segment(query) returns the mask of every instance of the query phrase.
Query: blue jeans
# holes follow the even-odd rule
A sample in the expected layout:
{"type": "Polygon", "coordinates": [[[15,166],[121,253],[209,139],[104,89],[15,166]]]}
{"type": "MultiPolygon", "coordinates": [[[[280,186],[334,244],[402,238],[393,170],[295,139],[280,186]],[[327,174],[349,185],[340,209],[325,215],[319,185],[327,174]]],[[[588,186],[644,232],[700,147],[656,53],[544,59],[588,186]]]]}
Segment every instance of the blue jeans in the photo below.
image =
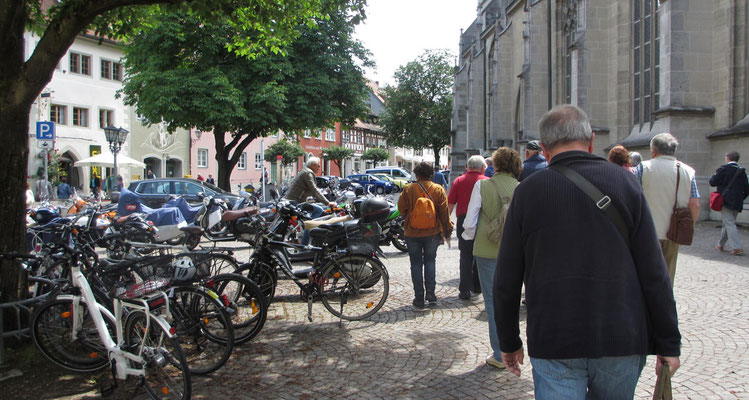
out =
{"type": "Polygon", "coordinates": [[[493,299],[493,285],[496,266],[496,259],[485,258],[479,257],[475,257],[476,264],[486,312],[488,321],[490,343],[493,353],[494,358],[501,361],[501,354],[499,346],[497,330],[494,316],[493,299]]]}
{"type": "MultiPolygon", "coordinates": [[[[306,207],[312,208],[309,213],[312,220],[319,217],[324,213],[324,209],[317,204],[309,203],[306,207]]],[[[307,245],[310,240],[310,235],[309,230],[304,229],[301,241],[301,245],[307,245]]]]}
{"type": "Polygon", "coordinates": [[[593,358],[563,359],[547,359],[531,358],[533,373],[535,396],[537,400],[552,399],[600,399],[613,400],[624,399],[631,400],[634,396],[635,389],[641,372],[646,362],[646,355],[636,355],[632,356],[593,358]]]}
{"type": "Polygon", "coordinates": [[[440,235],[423,237],[404,237],[408,246],[408,250],[411,266],[411,275],[414,289],[415,299],[424,301],[425,289],[427,293],[432,294],[435,292],[436,282],[435,276],[436,270],[436,255],[440,242],[440,235]]]}

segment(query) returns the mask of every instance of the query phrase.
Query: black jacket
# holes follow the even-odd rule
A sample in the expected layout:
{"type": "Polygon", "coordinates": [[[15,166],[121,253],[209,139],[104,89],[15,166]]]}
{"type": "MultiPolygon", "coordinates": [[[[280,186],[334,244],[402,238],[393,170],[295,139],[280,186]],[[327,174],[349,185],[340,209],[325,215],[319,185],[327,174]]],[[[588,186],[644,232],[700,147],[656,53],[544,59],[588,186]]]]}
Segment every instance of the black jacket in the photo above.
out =
{"type": "Polygon", "coordinates": [[[723,194],[723,206],[740,212],[743,208],[743,201],[749,194],[749,182],[745,170],[734,163],[731,163],[720,166],[714,175],[709,179],[709,185],[717,187],[717,191],[723,194]],[[730,187],[726,188],[737,171],[737,169],[741,169],[738,176],[735,178],[730,187]]]}
{"type": "Polygon", "coordinates": [[[498,257],[494,286],[495,319],[499,335],[500,347],[503,352],[514,352],[522,346],[518,320],[522,284],[526,286],[528,354],[532,357],[550,359],[587,358],[652,354],[675,356],[680,355],[680,340],[675,303],[669,277],[649,209],[638,181],[632,173],[601,158],[582,151],[570,151],[555,156],[550,165],[562,164],[578,172],[611,198],[629,228],[630,248],[605,212],[597,208],[593,201],[564,176],[550,169],[538,171],[519,184],[514,194],[506,221],[498,257]]]}

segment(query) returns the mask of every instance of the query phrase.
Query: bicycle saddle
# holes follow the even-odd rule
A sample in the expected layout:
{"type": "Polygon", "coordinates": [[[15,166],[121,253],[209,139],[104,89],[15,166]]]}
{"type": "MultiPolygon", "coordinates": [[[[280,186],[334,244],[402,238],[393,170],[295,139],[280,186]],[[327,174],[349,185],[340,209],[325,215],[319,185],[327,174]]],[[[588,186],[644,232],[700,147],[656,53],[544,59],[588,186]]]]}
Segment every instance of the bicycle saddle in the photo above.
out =
{"type": "Polygon", "coordinates": [[[179,228],[179,230],[184,232],[198,234],[202,234],[203,232],[203,228],[199,226],[193,225],[189,225],[184,227],[179,228]]]}
{"type": "Polygon", "coordinates": [[[104,258],[99,260],[99,264],[103,269],[108,270],[114,270],[123,268],[129,266],[133,264],[131,260],[116,260],[108,259],[104,258]]]}
{"type": "Polygon", "coordinates": [[[348,215],[344,216],[331,218],[324,220],[310,220],[304,221],[304,225],[305,229],[311,229],[321,227],[326,227],[335,226],[335,228],[328,228],[331,230],[336,230],[343,226],[344,222],[351,220],[351,216],[348,215]]]}

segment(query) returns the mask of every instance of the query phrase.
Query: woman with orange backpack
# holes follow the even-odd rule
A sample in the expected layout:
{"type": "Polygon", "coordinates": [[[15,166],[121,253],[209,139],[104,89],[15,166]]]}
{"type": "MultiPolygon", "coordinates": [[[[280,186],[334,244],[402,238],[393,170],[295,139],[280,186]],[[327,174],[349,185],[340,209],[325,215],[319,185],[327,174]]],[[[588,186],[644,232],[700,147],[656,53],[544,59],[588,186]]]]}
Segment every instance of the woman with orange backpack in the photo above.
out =
{"type": "Polygon", "coordinates": [[[413,306],[417,308],[424,308],[425,300],[431,303],[436,302],[435,289],[436,285],[435,270],[437,247],[441,244],[450,240],[453,228],[448,211],[447,196],[443,187],[432,182],[433,171],[432,164],[425,162],[421,162],[413,169],[417,181],[406,186],[400,196],[398,203],[398,211],[405,216],[404,233],[408,248],[411,265],[411,275],[414,288],[414,294],[413,306]]]}

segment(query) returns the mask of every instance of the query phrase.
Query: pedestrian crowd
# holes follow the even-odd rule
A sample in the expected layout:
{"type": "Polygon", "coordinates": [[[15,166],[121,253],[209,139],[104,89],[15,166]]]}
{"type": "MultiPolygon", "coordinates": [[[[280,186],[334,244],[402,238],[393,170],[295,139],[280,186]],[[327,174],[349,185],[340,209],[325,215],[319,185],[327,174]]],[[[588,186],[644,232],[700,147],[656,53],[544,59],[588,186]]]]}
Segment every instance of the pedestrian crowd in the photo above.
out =
{"type": "MultiPolygon", "coordinates": [[[[680,245],[691,243],[691,233],[700,209],[695,170],[675,156],[679,141],[669,133],[655,134],[650,143],[651,159],[642,161],[642,156],[618,144],[610,150],[608,160],[593,155],[595,137],[586,112],[573,105],[561,105],[547,112],[539,122],[540,139],[526,142],[524,162],[517,151],[502,146],[486,159],[478,155],[468,158],[465,172],[453,180],[448,193],[435,177],[432,165],[423,161],[414,168],[415,181],[404,188],[397,205],[405,219],[405,237],[408,247],[414,295],[413,305],[417,310],[437,301],[435,294],[436,253],[440,244],[449,243],[454,227],[460,251],[458,297],[464,301],[482,293],[487,316],[490,350],[485,363],[519,376],[526,349],[532,366],[535,395],[538,399],[579,398],[632,398],[647,355],[656,355],[656,370],[666,367],[671,375],[679,368],[681,340],[672,288],[680,245]],[[521,301],[526,307],[526,343],[521,339],[519,326],[521,301]],[[455,211],[457,226],[453,226],[449,216],[455,211]]],[[[708,182],[718,190],[711,194],[711,208],[720,212],[724,223],[715,249],[737,255],[744,254],[735,221],[749,193],[746,171],[738,165],[739,153],[727,152],[725,161],[708,182]]]]}

